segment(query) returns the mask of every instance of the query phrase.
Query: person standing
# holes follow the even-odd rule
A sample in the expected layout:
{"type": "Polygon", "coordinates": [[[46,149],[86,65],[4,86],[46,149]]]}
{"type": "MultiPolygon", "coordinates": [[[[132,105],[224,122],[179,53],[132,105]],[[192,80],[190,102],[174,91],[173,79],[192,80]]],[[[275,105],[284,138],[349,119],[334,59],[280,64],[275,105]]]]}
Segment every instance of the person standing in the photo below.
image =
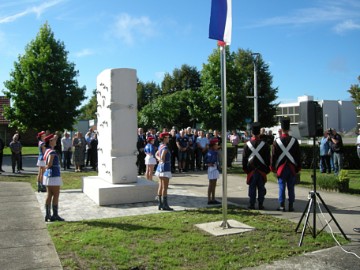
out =
{"type": "Polygon", "coordinates": [[[258,206],[259,210],[263,210],[264,208],[263,204],[265,199],[266,192],[265,183],[268,181],[266,176],[270,171],[270,148],[269,144],[260,137],[260,123],[254,122],[252,125],[252,136],[250,140],[244,146],[242,165],[244,171],[247,175],[247,183],[249,186],[248,194],[249,198],[249,209],[255,209],[256,193],[258,193],[258,206]]]}
{"type": "Polygon", "coordinates": [[[98,170],[98,140],[97,133],[95,130],[94,135],[94,136],[90,143],[92,151],[91,150],[90,164],[93,170],[96,171],[98,170]]]}
{"type": "Polygon", "coordinates": [[[209,145],[209,141],[206,137],[203,130],[199,130],[197,139],[196,143],[197,143],[196,151],[197,159],[196,165],[198,170],[201,170],[201,163],[203,167],[202,169],[205,170],[207,169],[206,166],[204,159],[208,150],[209,145]]]}
{"type": "Polygon", "coordinates": [[[146,143],[146,137],[143,131],[143,128],[138,128],[137,141],[137,150],[138,152],[136,164],[138,168],[138,175],[142,175],[146,170],[145,159],[145,154],[144,150],[146,143]]]}
{"type": "Polygon", "coordinates": [[[51,134],[45,137],[45,146],[47,149],[44,155],[44,159],[46,164],[45,169],[43,180],[43,184],[47,187],[47,196],[45,204],[46,215],[45,216],[45,222],[50,221],[63,221],[65,220],[58,215],[58,208],[60,191],[60,187],[62,184],[62,179],[60,173],[60,162],[59,157],[54,148],[57,142],[57,136],[54,136],[54,134],[51,134]],[[51,207],[53,211],[53,215],[51,215],[51,207]]]}
{"type": "Polygon", "coordinates": [[[155,164],[157,164],[155,157],[155,149],[154,144],[155,138],[152,136],[148,136],[147,138],[147,142],[148,142],[144,149],[144,151],[146,155],[145,159],[146,171],[145,175],[147,180],[153,181],[153,173],[155,164]]]}
{"type": "Polygon", "coordinates": [[[171,154],[169,149],[167,145],[169,141],[170,134],[167,132],[162,132],[159,137],[161,143],[158,150],[156,154],[156,158],[157,158],[159,162],[155,175],[159,177],[158,200],[159,201],[158,208],[159,210],[174,211],[168,204],[167,197],[167,192],[170,178],[172,177],[171,170],[171,154]]]}
{"type": "Polygon", "coordinates": [[[325,131],[323,136],[320,141],[320,169],[321,173],[331,173],[330,159],[331,151],[329,141],[330,137],[329,136],[329,132],[327,131],[325,131]]]}
{"type": "Polygon", "coordinates": [[[330,139],[332,143],[331,145],[333,154],[334,170],[335,175],[338,175],[340,171],[343,167],[343,161],[344,157],[343,150],[343,143],[341,135],[337,133],[338,132],[334,129],[332,129],[332,131],[330,135],[330,139]]]}
{"type": "Polygon", "coordinates": [[[179,173],[183,173],[185,171],[186,167],[185,168],[187,156],[187,152],[189,145],[188,137],[186,135],[185,137],[185,132],[186,131],[182,130],[179,132],[179,136],[177,136],[176,141],[176,145],[178,149],[178,165],[179,173]]]}
{"type": "Polygon", "coordinates": [[[185,165],[186,171],[192,170],[190,171],[193,171],[195,170],[195,150],[196,142],[195,144],[196,139],[194,134],[192,134],[192,130],[189,126],[186,130],[186,136],[188,140],[188,148],[187,152],[186,167],[185,165]]]}
{"type": "Polygon", "coordinates": [[[73,140],[74,152],[74,158],[75,168],[75,172],[81,172],[84,164],[85,156],[85,147],[86,143],[84,138],[83,137],[81,132],[77,132],[73,140]]]}
{"type": "Polygon", "coordinates": [[[289,135],[290,127],[290,118],[283,118],[281,121],[281,126],[282,132],[281,137],[276,139],[273,144],[271,160],[271,170],[276,174],[278,178],[279,192],[279,202],[280,206],[277,210],[281,211],[285,211],[285,191],[287,186],[288,194],[288,198],[289,204],[288,209],[291,213],[294,209],[293,205],[295,200],[295,188],[296,174],[301,170],[300,149],[299,143],[297,139],[289,135]]]}
{"type": "Polygon", "coordinates": [[[11,155],[12,165],[12,172],[15,173],[15,166],[17,169],[17,173],[20,173],[21,165],[20,161],[21,159],[21,152],[22,146],[18,138],[19,138],[19,134],[15,133],[15,134],[12,139],[12,143],[11,141],[9,145],[11,151],[12,157],[11,155]]]}
{"type": "Polygon", "coordinates": [[[38,143],[38,147],[39,151],[37,163],[38,169],[37,182],[38,192],[46,192],[46,188],[43,184],[42,182],[43,180],[43,175],[45,171],[45,167],[44,154],[46,149],[45,146],[45,140],[44,142],[45,135],[45,131],[42,131],[37,134],[38,143]]]}
{"type": "Polygon", "coordinates": [[[173,127],[170,131],[169,138],[168,147],[171,154],[171,173],[175,173],[176,171],[176,158],[178,162],[178,168],[179,166],[178,154],[178,150],[176,142],[178,135],[176,129],[173,127]]]}
{"type": "MultiPolygon", "coordinates": [[[[218,145],[217,151],[218,155],[218,169],[220,173],[222,170],[222,138],[219,131],[215,129],[213,133],[213,138],[217,139],[218,141],[217,145],[218,145]]],[[[226,145],[225,146],[226,148],[226,145]]]]}
{"type": "Polygon", "coordinates": [[[91,142],[94,136],[94,133],[92,128],[90,128],[86,134],[85,136],[86,146],[86,167],[90,165],[89,164],[91,160],[92,150],[91,146],[91,142]]]}
{"type": "Polygon", "coordinates": [[[72,141],[68,132],[66,130],[61,140],[61,144],[63,157],[63,166],[64,170],[69,169],[70,169],[71,162],[72,146],[72,141]]]}
{"type": "Polygon", "coordinates": [[[60,131],[56,131],[55,134],[57,138],[56,147],[55,145],[54,149],[58,155],[59,157],[60,164],[62,167],[62,154],[63,156],[62,152],[61,137],[61,133],[60,131]]]}
{"type": "Polygon", "coordinates": [[[234,148],[235,153],[234,158],[234,159],[237,163],[238,149],[238,145],[240,141],[240,139],[238,135],[235,130],[233,130],[231,136],[230,134],[230,138],[229,138],[231,143],[234,148]]]}
{"type": "Polygon", "coordinates": [[[4,142],[0,136],[0,172],[4,172],[3,168],[2,170],[3,156],[3,151],[5,146],[4,142]]]}
{"type": "Polygon", "coordinates": [[[360,160],[360,130],[359,128],[359,133],[358,134],[356,143],[357,147],[357,154],[360,160]]]}
{"type": "Polygon", "coordinates": [[[213,138],[212,140],[211,138],[209,145],[209,149],[206,154],[205,157],[204,161],[207,165],[208,171],[208,178],[209,182],[208,191],[208,205],[213,204],[220,204],[220,202],[215,199],[215,193],[217,181],[218,177],[219,179],[218,160],[218,151],[217,153],[218,145],[218,140],[217,138],[213,138]]]}

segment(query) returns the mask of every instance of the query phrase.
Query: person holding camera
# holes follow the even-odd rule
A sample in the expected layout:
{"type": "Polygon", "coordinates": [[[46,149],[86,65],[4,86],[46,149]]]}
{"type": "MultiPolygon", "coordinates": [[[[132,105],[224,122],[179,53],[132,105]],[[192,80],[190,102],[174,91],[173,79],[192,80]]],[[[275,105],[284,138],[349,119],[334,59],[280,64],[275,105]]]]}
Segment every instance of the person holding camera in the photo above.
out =
{"type": "Polygon", "coordinates": [[[331,143],[331,147],[333,154],[332,154],[334,165],[334,171],[335,175],[338,175],[339,171],[343,168],[343,158],[344,160],[343,153],[343,143],[341,135],[337,133],[335,129],[330,129],[329,131],[329,135],[331,143]]]}

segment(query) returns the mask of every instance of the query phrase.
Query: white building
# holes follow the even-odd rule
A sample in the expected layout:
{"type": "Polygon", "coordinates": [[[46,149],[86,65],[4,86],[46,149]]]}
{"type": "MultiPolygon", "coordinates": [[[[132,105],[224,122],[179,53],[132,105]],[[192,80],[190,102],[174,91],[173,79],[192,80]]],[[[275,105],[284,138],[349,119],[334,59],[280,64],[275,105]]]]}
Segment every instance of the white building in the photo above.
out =
{"type": "MultiPolygon", "coordinates": [[[[322,101],[317,101],[322,108],[323,124],[324,129],[332,128],[338,131],[343,132],[347,132],[356,128],[357,126],[357,120],[356,109],[352,101],[320,100],[322,101]]],[[[293,136],[300,137],[299,131],[297,126],[300,120],[299,110],[300,102],[305,101],[314,101],[313,96],[302,96],[298,98],[297,102],[291,103],[285,103],[279,104],[275,117],[280,121],[281,118],[285,116],[289,117],[291,122],[291,128],[293,136]]]]}

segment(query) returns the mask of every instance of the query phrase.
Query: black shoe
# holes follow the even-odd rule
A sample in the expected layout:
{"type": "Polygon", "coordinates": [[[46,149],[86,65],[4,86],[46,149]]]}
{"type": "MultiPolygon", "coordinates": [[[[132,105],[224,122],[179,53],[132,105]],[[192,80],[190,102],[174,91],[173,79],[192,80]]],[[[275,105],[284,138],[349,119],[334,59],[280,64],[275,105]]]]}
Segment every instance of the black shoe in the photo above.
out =
{"type": "Polygon", "coordinates": [[[249,210],[254,210],[255,208],[256,207],[252,204],[251,203],[248,207],[249,210]]]}
{"type": "Polygon", "coordinates": [[[290,212],[294,212],[294,208],[292,202],[291,204],[290,202],[288,211],[290,212]]]}
{"type": "Polygon", "coordinates": [[[360,233],[360,228],[353,228],[354,231],[358,233],[360,233]]]}
{"type": "Polygon", "coordinates": [[[0,169],[0,172],[6,172],[2,169],[0,169]]]}
{"type": "Polygon", "coordinates": [[[258,206],[259,210],[264,210],[265,209],[263,205],[261,204],[259,204],[259,208],[258,206]]]}
{"type": "Polygon", "coordinates": [[[214,200],[213,199],[212,204],[220,204],[222,203],[216,200],[214,200]]]}

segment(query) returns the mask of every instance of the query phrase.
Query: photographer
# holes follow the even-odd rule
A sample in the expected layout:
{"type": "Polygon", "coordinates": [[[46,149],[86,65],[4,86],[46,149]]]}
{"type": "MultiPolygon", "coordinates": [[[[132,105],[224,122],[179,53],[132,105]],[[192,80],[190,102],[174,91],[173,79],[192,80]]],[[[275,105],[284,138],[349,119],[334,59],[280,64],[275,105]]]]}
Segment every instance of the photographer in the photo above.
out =
{"type": "Polygon", "coordinates": [[[333,153],[332,155],[334,164],[334,171],[335,175],[338,175],[339,171],[343,168],[343,144],[341,135],[337,133],[335,129],[329,130],[329,135],[330,139],[331,149],[333,153]]]}

